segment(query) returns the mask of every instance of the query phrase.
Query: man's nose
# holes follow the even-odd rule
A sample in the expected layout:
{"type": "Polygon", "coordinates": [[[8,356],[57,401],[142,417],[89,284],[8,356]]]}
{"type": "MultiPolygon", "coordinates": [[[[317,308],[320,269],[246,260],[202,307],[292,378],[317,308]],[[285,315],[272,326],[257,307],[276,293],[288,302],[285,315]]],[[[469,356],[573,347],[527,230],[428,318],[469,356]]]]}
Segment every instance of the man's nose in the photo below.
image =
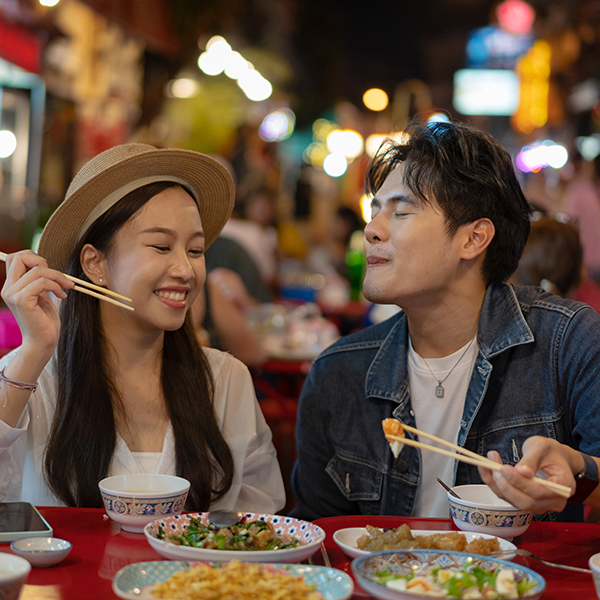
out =
{"type": "Polygon", "coordinates": [[[372,220],[365,226],[365,240],[370,244],[387,239],[388,226],[387,221],[383,214],[381,212],[372,218],[372,220]]]}

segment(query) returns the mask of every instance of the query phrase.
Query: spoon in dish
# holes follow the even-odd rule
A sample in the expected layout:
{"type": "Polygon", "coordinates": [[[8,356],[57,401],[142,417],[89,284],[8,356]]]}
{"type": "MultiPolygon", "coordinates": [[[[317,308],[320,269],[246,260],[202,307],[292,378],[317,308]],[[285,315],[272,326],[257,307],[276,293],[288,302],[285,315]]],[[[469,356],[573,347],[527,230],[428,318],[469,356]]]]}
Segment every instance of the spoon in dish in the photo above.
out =
{"type": "Polygon", "coordinates": [[[212,510],[207,515],[209,523],[214,527],[221,529],[230,527],[236,525],[241,521],[243,514],[238,511],[226,509],[212,510]]]}
{"type": "Polygon", "coordinates": [[[455,492],[444,482],[438,477],[436,478],[439,484],[451,495],[459,499],[460,499],[460,496],[455,492]]]}

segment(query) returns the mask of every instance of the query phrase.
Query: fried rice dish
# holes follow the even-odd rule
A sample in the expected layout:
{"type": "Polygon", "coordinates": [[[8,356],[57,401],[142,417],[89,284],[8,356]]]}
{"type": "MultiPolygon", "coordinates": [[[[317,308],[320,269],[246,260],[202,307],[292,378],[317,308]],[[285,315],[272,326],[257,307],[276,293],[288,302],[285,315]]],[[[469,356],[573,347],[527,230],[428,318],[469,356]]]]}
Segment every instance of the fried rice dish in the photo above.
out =
{"type": "Polygon", "coordinates": [[[168,580],[154,585],[151,593],[153,598],[165,600],[323,600],[323,596],[299,578],[284,570],[268,565],[232,561],[216,566],[206,563],[201,563],[189,570],[176,572],[168,580]]]}

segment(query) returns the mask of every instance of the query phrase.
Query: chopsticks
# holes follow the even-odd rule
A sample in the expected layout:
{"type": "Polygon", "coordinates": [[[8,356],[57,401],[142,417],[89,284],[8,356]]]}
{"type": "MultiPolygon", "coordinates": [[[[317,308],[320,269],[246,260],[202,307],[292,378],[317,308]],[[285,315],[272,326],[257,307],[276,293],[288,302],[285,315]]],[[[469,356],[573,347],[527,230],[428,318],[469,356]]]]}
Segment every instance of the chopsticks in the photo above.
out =
{"type": "MultiPolygon", "coordinates": [[[[431,434],[426,433],[411,426],[401,423],[401,428],[417,435],[428,438],[435,442],[453,449],[455,452],[447,451],[425,443],[402,436],[387,434],[385,436],[388,441],[393,440],[417,448],[429,450],[455,459],[465,463],[498,471],[504,466],[489,459],[469,450],[456,445],[431,434]]],[[[563,497],[568,498],[572,495],[571,489],[567,486],[562,485],[542,478],[534,477],[533,481],[545,486],[553,491],[563,497]]]]}
{"type": "MultiPolygon", "coordinates": [[[[133,302],[130,298],[83,280],[79,279],[68,274],[63,274],[70,280],[77,284],[72,289],[128,310],[134,311],[133,307],[121,302],[116,299],[121,299],[129,302],[133,302]]],[[[0,251],[0,260],[5,261],[8,255],[0,251]]]]}

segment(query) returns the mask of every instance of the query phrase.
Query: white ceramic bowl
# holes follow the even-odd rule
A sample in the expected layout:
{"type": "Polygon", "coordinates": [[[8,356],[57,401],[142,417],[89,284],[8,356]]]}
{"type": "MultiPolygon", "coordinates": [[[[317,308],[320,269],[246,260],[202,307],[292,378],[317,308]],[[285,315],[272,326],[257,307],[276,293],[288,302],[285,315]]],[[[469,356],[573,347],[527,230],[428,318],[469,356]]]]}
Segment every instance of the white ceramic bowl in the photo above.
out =
{"type": "Polygon", "coordinates": [[[27,578],[31,569],[30,563],[26,560],[17,556],[2,552],[0,555],[0,598],[4,598],[7,600],[17,600],[20,594],[21,589],[27,578]]]}
{"type": "Polygon", "coordinates": [[[596,553],[589,560],[589,566],[592,571],[597,596],[600,600],[600,553],[596,553]]]}
{"type": "Polygon", "coordinates": [[[13,553],[29,561],[33,566],[44,567],[55,565],[65,559],[72,549],[72,544],[68,541],[52,537],[32,537],[28,538],[23,538],[13,541],[10,546],[13,553]]]}
{"type": "Polygon", "coordinates": [[[157,474],[131,474],[109,477],[99,482],[99,487],[107,514],[112,519],[119,523],[124,530],[136,533],[142,533],[146,524],[156,519],[177,515],[183,510],[190,486],[187,480],[176,476],[157,474]]]}
{"type": "Polygon", "coordinates": [[[448,492],[448,497],[450,505],[450,512],[456,526],[464,531],[489,534],[510,540],[524,533],[531,523],[533,513],[521,510],[499,498],[495,494],[487,485],[477,484],[456,486],[451,489],[460,496],[460,499],[453,496],[448,492]]]}

